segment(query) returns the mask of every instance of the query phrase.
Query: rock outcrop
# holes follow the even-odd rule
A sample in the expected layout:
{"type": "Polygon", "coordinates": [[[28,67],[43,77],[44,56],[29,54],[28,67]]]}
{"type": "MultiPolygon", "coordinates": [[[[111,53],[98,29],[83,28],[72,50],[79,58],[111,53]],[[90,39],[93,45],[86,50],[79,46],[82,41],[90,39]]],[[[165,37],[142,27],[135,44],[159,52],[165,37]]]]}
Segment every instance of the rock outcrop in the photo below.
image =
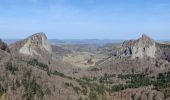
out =
{"type": "Polygon", "coordinates": [[[125,41],[120,49],[118,50],[116,55],[120,57],[124,56],[127,57],[131,57],[133,59],[137,58],[141,58],[146,57],[155,58],[155,54],[157,49],[156,50],[156,45],[155,41],[148,36],[144,34],[143,33],[142,37],[137,40],[133,40],[125,41]]]}
{"type": "Polygon", "coordinates": [[[52,52],[51,45],[50,45],[46,36],[45,33],[41,32],[42,33],[37,33],[33,35],[28,37],[28,38],[25,39],[15,43],[11,45],[11,49],[14,51],[19,52],[21,54],[32,56],[42,56],[43,54],[47,54],[47,53],[51,54],[52,52]]]}
{"type": "Polygon", "coordinates": [[[0,49],[7,52],[11,52],[10,51],[6,43],[4,43],[1,39],[0,41],[0,49]]]}

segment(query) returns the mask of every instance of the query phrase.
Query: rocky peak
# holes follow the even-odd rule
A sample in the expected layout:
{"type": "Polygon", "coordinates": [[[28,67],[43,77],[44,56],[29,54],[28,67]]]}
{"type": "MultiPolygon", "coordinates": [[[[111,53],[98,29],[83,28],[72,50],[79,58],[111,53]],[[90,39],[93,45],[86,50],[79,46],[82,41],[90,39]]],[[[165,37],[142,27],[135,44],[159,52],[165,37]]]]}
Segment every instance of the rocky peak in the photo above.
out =
{"type": "Polygon", "coordinates": [[[155,58],[156,47],[155,42],[155,41],[145,34],[143,34],[142,37],[136,40],[133,40],[125,41],[122,46],[118,51],[117,53],[119,53],[116,55],[121,56],[127,56],[133,58],[131,59],[139,58],[148,57],[155,58]]]}
{"type": "Polygon", "coordinates": [[[144,35],[143,33],[141,38],[145,40],[150,39],[151,39],[149,36],[144,33],[144,35]]]}
{"type": "Polygon", "coordinates": [[[154,44],[155,42],[155,41],[145,34],[143,34],[142,37],[137,40],[137,42],[144,46],[148,46],[147,47],[154,44]]]}
{"type": "Polygon", "coordinates": [[[51,53],[52,51],[50,44],[49,45],[48,40],[45,34],[46,33],[41,32],[39,33],[37,33],[29,37],[22,41],[23,43],[24,41],[24,45],[22,46],[21,47],[19,51],[21,53],[27,55],[40,55],[39,52],[42,51],[48,51],[46,52],[51,53]]]}
{"type": "Polygon", "coordinates": [[[126,48],[127,47],[131,45],[131,46],[135,44],[135,41],[133,40],[126,40],[128,41],[124,41],[122,45],[122,47],[126,48]]]}

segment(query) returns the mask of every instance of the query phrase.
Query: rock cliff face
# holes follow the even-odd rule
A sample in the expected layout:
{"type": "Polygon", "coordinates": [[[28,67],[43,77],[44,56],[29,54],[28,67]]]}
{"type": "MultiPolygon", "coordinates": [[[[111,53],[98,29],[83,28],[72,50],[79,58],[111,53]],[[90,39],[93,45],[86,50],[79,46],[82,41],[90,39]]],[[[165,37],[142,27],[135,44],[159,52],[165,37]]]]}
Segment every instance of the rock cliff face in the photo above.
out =
{"type": "Polygon", "coordinates": [[[127,57],[131,57],[132,59],[139,58],[148,57],[155,58],[155,54],[157,49],[156,48],[156,44],[154,40],[147,36],[148,35],[143,34],[142,37],[137,40],[135,40],[125,41],[122,46],[117,52],[117,56],[121,57],[123,56],[127,57]]]}
{"type": "MultiPolygon", "coordinates": [[[[43,51],[46,52],[51,53],[52,51],[50,44],[49,45],[48,40],[45,34],[46,33],[40,32],[42,33],[37,33],[23,40],[18,43],[19,44],[19,48],[21,48],[17,51],[19,51],[19,53],[26,55],[31,55],[29,56],[38,55],[40,56],[41,54],[39,53],[43,51]]],[[[18,47],[17,45],[16,47],[18,47]]]]}

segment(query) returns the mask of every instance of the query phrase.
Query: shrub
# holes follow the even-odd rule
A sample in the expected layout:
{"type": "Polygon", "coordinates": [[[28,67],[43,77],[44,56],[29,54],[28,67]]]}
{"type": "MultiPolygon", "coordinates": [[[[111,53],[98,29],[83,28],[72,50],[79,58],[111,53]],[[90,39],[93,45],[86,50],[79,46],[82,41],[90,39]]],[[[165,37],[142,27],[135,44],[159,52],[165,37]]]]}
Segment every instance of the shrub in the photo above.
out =
{"type": "Polygon", "coordinates": [[[15,74],[15,71],[18,71],[18,68],[13,65],[12,62],[8,62],[6,65],[6,70],[8,70],[12,73],[10,74],[15,74]]]}
{"type": "Polygon", "coordinates": [[[89,96],[90,100],[98,100],[97,94],[93,91],[90,91],[89,96]]]}
{"type": "Polygon", "coordinates": [[[81,92],[84,94],[82,95],[87,95],[88,91],[85,87],[81,92]]]}
{"type": "Polygon", "coordinates": [[[37,83],[35,78],[31,78],[31,71],[27,71],[24,75],[25,76],[23,80],[22,81],[22,85],[23,85],[25,89],[25,94],[24,92],[23,98],[25,98],[27,100],[33,100],[35,95],[40,98],[41,98],[45,95],[44,94],[40,85],[37,83]]]}
{"type": "Polygon", "coordinates": [[[28,65],[29,64],[33,66],[39,65],[38,64],[38,60],[36,59],[30,59],[32,60],[28,61],[28,65]]]}
{"type": "Polygon", "coordinates": [[[64,82],[65,86],[70,87],[72,87],[74,91],[78,94],[80,92],[78,91],[82,91],[81,90],[79,87],[75,86],[71,83],[65,82],[65,84],[64,82]]]}
{"type": "Polygon", "coordinates": [[[128,83],[125,87],[126,88],[138,88],[139,87],[151,85],[153,81],[146,75],[144,74],[133,74],[121,75],[122,74],[118,75],[118,78],[124,79],[129,81],[125,81],[128,83]]]}
{"type": "Polygon", "coordinates": [[[52,94],[50,89],[48,88],[46,88],[45,93],[46,94],[51,95],[52,94]]]}
{"type": "Polygon", "coordinates": [[[87,77],[83,76],[85,77],[80,78],[83,80],[88,81],[96,81],[98,79],[95,77],[91,77],[93,78],[87,77]]]}
{"type": "Polygon", "coordinates": [[[113,92],[117,92],[124,89],[123,85],[121,84],[117,85],[115,85],[111,87],[111,91],[113,92]]]}
{"type": "Polygon", "coordinates": [[[99,94],[104,95],[105,93],[105,88],[103,84],[99,85],[98,85],[96,90],[98,93],[99,94]]]}
{"type": "Polygon", "coordinates": [[[57,71],[55,71],[54,70],[53,75],[55,75],[63,77],[66,76],[62,73],[57,71]]]}
{"type": "Polygon", "coordinates": [[[81,89],[80,88],[76,86],[72,86],[73,90],[78,94],[81,89]]]}
{"type": "Polygon", "coordinates": [[[160,90],[164,90],[168,91],[168,92],[165,92],[165,95],[167,93],[169,96],[169,91],[170,90],[166,90],[166,89],[170,87],[170,71],[165,73],[160,73],[157,78],[157,79],[154,83],[155,89],[160,90]]]}
{"type": "Polygon", "coordinates": [[[65,84],[64,82],[65,86],[69,87],[70,85],[70,83],[65,82],[65,84]]]}
{"type": "Polygon", "coordinates": [[[78,97],[80,98],[77,100],[83,100],[82,97],[78,97]]]}
{"type": "Polygon", "coordinates": [[[0,86],[0,96],[2,96],[6,91],[6,90],[1,84],[0,86]]]}
{"type": "Polygon", "coordinates": [[[26,63],[28,63],[28,64],[33,66],[37,66],[43,70],[48,71],[49,69],[48,65],[40,62],[36,59],[32,59],[26,63]]]}
{"type": "Polygon", "coordinates": [[[21,86],[20,82],[17,80],[16,79],[16,84],[17,88],[21,86]]]}
{"type": "Polygon", "coordinates": [[[90,71],[99,71],[101,70],[97,68],[94,68],[90,69],[90,71]]]}
{"type": "Polygon", "coordinates": [[[108,84],[112,84],[113,82],[114,81],[110,79],[110,76],[105,76],[105,75],[99,79],[99,82],[103,84],[105,83],[108,84]]]}

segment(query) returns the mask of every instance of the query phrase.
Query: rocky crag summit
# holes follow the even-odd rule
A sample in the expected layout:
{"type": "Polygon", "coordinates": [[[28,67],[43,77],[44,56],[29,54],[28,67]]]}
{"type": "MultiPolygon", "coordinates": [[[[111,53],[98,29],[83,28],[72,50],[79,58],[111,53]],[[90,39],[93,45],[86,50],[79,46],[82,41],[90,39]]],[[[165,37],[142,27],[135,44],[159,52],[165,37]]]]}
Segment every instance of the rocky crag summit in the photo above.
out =
{"type": "Polygon", "coordinates": [[[155,41],[148,36],[144,34],[143,33],[142,37],[137,40],[132,40],[126,41],[123,43],[121,48],[118,49],[120,50],[118,50],[116,55],[120,57],[131,57],[133,59],[137,58],[141,58],[146,57],[155,58],[156,54],[155,56],[156,50],[156,45],[155,41]]]}
{"type": "Polygon", "coordinates": [[[42,56],[40,55],[44,53],[42,52],[47,53],[52,53],[52,50],[50,44],[49,45],[48,40],[45,34],[46,33],[41,32],[39,33],[37,33],[31,36],[30,36],[27,38],[23,40],[18,42],[11,46],[13,47],[10,48],[16,49],[18,49],[14,51],[17,51],[22,54],[32,56],[42,56]]]}
{"type": "MultiPolygon", "coordinates": [[[[132,71],[132,70],[136,72],[153,72],[152,74],[156,75],[157,74],[160,72],[165,72],[168,68],[169,65],[170,67],[169,61],[170,63],[170,45],[166,43],[161,43],[157,42],[148,36],[144,34],[140,38],[136,40],[132,40],[124,41],[121,45],[120,47],[116,48],[113,54],[114,54],[114,56],[112,55],[106,59],[102,61],[101,61],[93,68],[97,68],[103,71],[102,72],[103,73],[117,74],[124,73],[131,73],[132,71]]],[[[101,74],[101,71],[100,73],[98,74],[101,74]]]]}

